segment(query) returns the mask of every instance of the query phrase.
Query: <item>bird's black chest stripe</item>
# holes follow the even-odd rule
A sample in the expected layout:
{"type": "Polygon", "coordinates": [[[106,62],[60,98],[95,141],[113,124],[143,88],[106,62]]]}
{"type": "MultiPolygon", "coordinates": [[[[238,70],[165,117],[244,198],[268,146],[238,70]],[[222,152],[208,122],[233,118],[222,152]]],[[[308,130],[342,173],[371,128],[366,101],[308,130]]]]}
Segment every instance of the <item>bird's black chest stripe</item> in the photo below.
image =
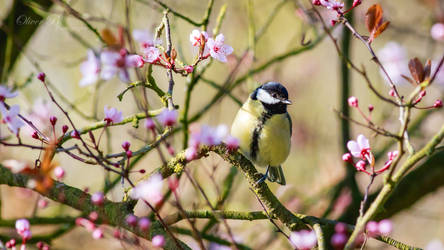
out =
{"type": "Polygon", "coordinates": [[[259,148],[259,138],[262,130],[266,122],[272,117],[272,113],[266,111],[262,113],[258,120],[258,122],[253,132],[252,137],[250,148],[251,159],[256,160],[257,155],[259,148]]]}

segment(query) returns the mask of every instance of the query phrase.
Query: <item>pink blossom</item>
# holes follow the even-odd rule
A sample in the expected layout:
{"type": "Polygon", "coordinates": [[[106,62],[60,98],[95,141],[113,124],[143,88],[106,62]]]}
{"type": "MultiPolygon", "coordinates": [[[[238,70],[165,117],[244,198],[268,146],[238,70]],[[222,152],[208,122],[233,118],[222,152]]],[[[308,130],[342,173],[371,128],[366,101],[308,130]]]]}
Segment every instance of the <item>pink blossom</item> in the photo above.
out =
{"type": "Polygon", "coordinates": [[[173,110],[165,109],[155,118],[157,118],[159,122],[163,124],[163,126],[173,126],[177,121],[178,114],[177,110],[173,110]]]}
{"type": "Polygon", "coordinates": [[[91,196],[91,201],[93,204],[98,206],[103,205],[105,199],[104,194],[105,193],[98,191],[100,192],[97,192],[92,195],[91,196]]]}
{"type": "Polygon", "coordinates": [[[430,32],[433,39],[434,39],[438,41],[444,41],[444,24],[442,23],[435,23],[431,28],[430,32]]]}
{"type": "Polygon", "coordinates": [[[115,108],[105,106],[104,109],[105,118],[104,119],[107,123],[108,124],[118,123],[122,121],[123,119],[122,111],[119,111],[115,108]]]}
{"type": "Polygon", "coordinates": [[[333,10],[339,12],[344,7],[344,3],[340,1],[332,0],[320,0],[321,5],[327,8],[328,9],[333,10]]]}
{"type": "Polygon", "coordinates": [[[227,58],[226,56],[231,54],[233,52],[233,48],[231,46],[224,44],[224,35],[222,34],[218,34],[215,39],[211,38],[208,39],[207,43],[211,57],[212,57],[222,62],[227,62],[227,58]]]}
{"type": "Polygon", "coordinates": [[[239,146],[239,140],[236,138],[230,135],[229,135],[225,138],[225,142],[228,150],[233,151],[233,150],[237,150],[239,146]]]}
{"type": "Polygon", "coordinates": [[[165,243],[165,240],[163,235],[156,235],[152,238],[152,242],[153,246],[158,247],[163,247],[165,243]]]}
{"type": "Polygon", "coordinates": [[[140,43],[143,48],[152,47],[153,47],[162,43],[162,41],[163,40],[159,39],[154,40],[154,38],[151,33],[148,30],[134,29],[132,35],[134,39],[135,40],[140,43]]]}
{"type": "Polygon", "coordinates": [[[18,234],[22,235],[25,231],[29,231],[30,229],[30,224],[28,220],[26,219],[18,219],[15,224],[16,230],[18,234]]]}
{"type": "Polygon", "coordinates": [[[153,130],[155,129],[155,125],[154,121],[150,118],[147,118],[145,121],[145,128],[150,129],[148,130],[153,130]]]}
{"type": "Polygon", "coordinates": [[[395,159],[399,154],[399,153],[396,149],[395,151],[390,152],[389,151],[387,155],[388,155],[389,160],[391,160],[391,161],[395,159]]]}
{"type": "Polygon", "coordinates": [[[390,220],[386,219],[384,219],[379,222],[373,221],[369,221],[366,226],[366,228],[367,232],[370,237],[373,237],[381,235],[387,236],[388,235],[392,232],[393,228],[392,222],[390,220]]]}
{"type": "Polygon", "coordinates": [[[352,140],[347,143],[347,147],[352,155],[355,157],[359,158],[360,157],[364,158],[365,156],[369,154],[370,150],[370,147],[368,139],[364,136],[365,135],[359,134],[356,141],[352,141],[352,140]]]}
{"type": "Polygon", "coordinates": [[[335,227],[335,229],[334,227],[336,233],[345,233],[343,234],[347,233],[347,225],[344,223],[340,222],[336,224],[335,227]]]}
{"type": "Polygon", "coordinates": [[[145,47],[147,48],[143,48],[142,51],[144,57],[144,61],[152,64],[158,62],[160,59],[160,52],[158,48],[154,47],[145,47]]]}
{"type": "Polygon", "coordinates": [[[184,67],[184,70],[188,73],[192,73],[194,70],[193,66],[189,65],[188,65],[184,67]]]}
{"type": "Polygon", "coordinates": [[[102,230],[99,228],[95,229],[92,233],[92,237],[95,239],[99,239],[103,238],[104,235],[102,230]]]}
{"type": "Polygon", "coordinates": [[[18,105],[12,105],[8,111],[6,107],[5,107],[3,103],[0,103],[0,111],[3,117],[2,121],[7,124],[9,128],[13,133],[17,135],[19,130],[24,124],[24,123],[18,116],[20,109],[18,105]]]}
{"type": "Polygon", "coordinates": [[[369,236],[372,237],[377,236],[379,233],[379,227],[378,222],[374,221],[369,221],[366,226],[366,230],[369,236]]]}
{"type": "Polygon", "coordinates": [[[40,72],[39,74],[38,72],[37,79],[38,79],[43,82],[45,81],[46,75],[44,72],[40,72]]]}
{"type": "MultiPolygon", "coordinates": [[[[387,73],[395,84],[403,84],[407,82],[401,75],[409,75],[408,63],[407,50],[402,46],[396,42],[388,42],[382,49],[377,52],[377,56],[387,72],[387,73]]],[[[389,82],[384,72],[380,69],[380,75],[388,82],[389,82]]]]}
{"type": "Polygon", "coordinates": [[[444,245],[439,239],[435,239],[431,241],[426,245],[425,250],[444,250],[444,245]]]}
{"type": "MultiPolygon", "coordinates": [[[[51,104],[39,98],[35,101],[33,105],[30,113],[28,113],[27,118],[32,121],[33,125],[37,128],[44,133],[49,131],[51,128],[49,121],[50,116],[51,117],[52,113],[51,104]]],[[[30,126],[26,124],[23,128],[26,134],[31,135],[33,135],[36,131],[30,126]]]]}
{"type": "Polygon", "coordinates": [[[80,70],[83,76],[79,83],[80,86],[85,86],[93,84],[97,82],[98,81],[101,67],[100,61],[98,57],[96,55],[93,50],[88,50],[87,53],[87,60],[82,63],[80,67],[80,70]]]}
{"type": "Polygon", "coordinates": [[[197,158],[197,148],[195,147],[188,147],[185,151],[185,158],[187,161],[191,161],[197,158]]]}
{"type": "Polygon", "coordinates": [[[381,235],[385,235],[385,236],[390,234],[391,233],[393,229],[393,225],[391,221],[387,219],[383,219],[385,220],[381,220],[378,225],[378,229],[381,235]]]}
{"type": "Polygon", "coordinates": [[[139,218],[138,224],[138,228],[139,226],[140,230],[144,231],[148,230],[151,224],[151,222],[148,218],[144,217],[140,219],[139,218]]]}
{"type": "Polygon", "coordinates": [[[128,225],[135,226],[137,223],[137,217],[135,215],[131,214],[130,214],[126,216],[125,220],[128,225]]]}
{"type": "Polygon", "coordinates": [[[26,162],[14,160],[15,159],[9,159],[11,160],[6,160],[2,162],[2,165],[9,169],[13,173],[19,173],[28,168],[29,168],[28,164],[26,162]]]}
{"type": "Polygon", "coordinates": [[[76,225],[82,226],[86,229],[91,232],[96,228],[95,224],[89,220],[81,217],[77,218],[76,219],[76,225]]]}
{"type": "Polygon", "coordinates": [[[5,86],[0,85],[0,101],[3,101],[7,98],[12,98],[17,96],[18,95],[18,91],[12,92],[12,89],[5,86]]]}
{"type": "Polygon", "coordinates": [[[131,191],[130,196],[134,199],[142,199],[149,203],[153,204],[153,205],[157,204],[162,201],[163,197],[162,189],[163,185],[163,179],[161,174],[157,173],[152,175],[149,179],[141,182],[136,185],[131,191]]]}
{"type": "Polygon", "coordinates": [[[216,127],[212,127],[207,125],[203,125],[201,126],[200,135],[200,142],[206,145],[211,146],[217,145],[221,144],[222,140],[226,137],[228,132],[228,128],[227,126],[222,124],[223,125],[219,125],[216,127]]]}
{"type": "Polygon", "coordinates": [[[48,200],[44,199],[39,199],[38,203],[38,207],[41,209],[43,209],[47,207],[49,203],[48,200]]]}
{"type": "Polygon", "coordinates": [[[358,171],[365,171],[366,162],[362,160],[359,160],[356,164],[355,166],[358,171]]]}
{"type": "Polygon", "coordinates": [[[342,159],[343,161],[348,162],[352,162],[352,155],[349,153],[345,153],[344,155],[343,153],[342,159]]]}
{"type": "MultiPolygon", "coordinates": [[[[29,230],[24,231],[22,234],[19,235],[22,237],[23,241],[27,241],[27,240],[31,239],[32,235],[31,231],[29,230]]],[[[25,249],[22,247],[26,246],[22,244],[21,250],[25,249]]]]}
{"type": "Polygon", "coordinates": [[[65,172],[63,168],[59,166],[57,167],[52,171],[54,171],[54,175],[55,175],[57,179],[63,179],[65,175],[65,172]]]}
{"type": "Polygon", "coordinates": [[[335,233],[331,238],[331,245],[336,249],[343,249],[348,239],[347,237],[348,236],[343,233],[335,233]]]}
{"type": "Polygon", "coordinates": [[[196,47],[201,46],[204,42],[206,43],[208,39],[208,33],[204,31],[200,31],[200,30],[195,29],[190,33],[190,37],[189,38],[192,45],[192,46],[196,47]],[[202,36],[204,39],[204,41],[201,40],[202,36]]]}
{"type": "Polygon", "coordinates": [[[292,232],[290,235],[290,240],[293,245],[298,249],[305,250],[311,249],[317,245],[317,240],[316,235],[314,231],[303,230],[296,232],[292,232]]]}
{"type": "Polygon", "coordinates": [[[356,107],[357,109],[358,105],[358,99],[355,97],[353,96],[348,98],[348,102],[349,106],[354,107],[356,107]]]}
{"type": "Polygon", "coordinates": [[[124,141],[121,146],[122,146],[122,148],[126,151],[128,151],[131,145],[130,142],[126,141],[124,141]]]}
{"type": "Polygon", "coordinates": [[[95,211],[91,212],[88,216],[88,218],[92,221],[96,221],[99,217],[99,213],[98,215],[97,211],[95,211]]]}
{"type": "Polygon", "coordinates": [[[101,78],[105,80],[109,80],[117,74],[119,74],[120,80],[126,83],[130,82],[128,68],[132,68],[141,66],[142,57],[141,59],[139,55],[128,55],[126,51],[123,49],[119,52],[110,50],[106,50],[101,53],[100,58],[102,65],[101,78]]]}
{"type": "Polygon", "coordinates": [[[179,180],[174,176],[172,176],[168,178],[168,185],[170,189],[170,190],[175,191],[176,191],[179,186],[179,180]]]}
{"type": "Polygon", "coordinates": [[[441,108],[443,105],[442,101],[438,99],[438,100],[435,101],[433,105],[434,108],[441,108]]]}
{"type": "Polygon", "coordinates": [[[395,97],[396,95],[396,93],[394,89],[390,89],[389,94],[390,96],[395,97]]]}

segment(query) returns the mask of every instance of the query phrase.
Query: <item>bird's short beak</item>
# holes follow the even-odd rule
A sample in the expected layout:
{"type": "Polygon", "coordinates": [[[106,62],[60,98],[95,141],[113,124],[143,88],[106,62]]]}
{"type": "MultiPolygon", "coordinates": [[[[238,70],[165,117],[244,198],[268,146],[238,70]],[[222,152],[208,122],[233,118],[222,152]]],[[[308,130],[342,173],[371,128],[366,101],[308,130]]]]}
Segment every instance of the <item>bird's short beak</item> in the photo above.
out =
{"type": "Polygon", "coordinates": [[[281,102],[288,105],[291,105],[293,103],[289,100],[282,100],[281,102]]]}

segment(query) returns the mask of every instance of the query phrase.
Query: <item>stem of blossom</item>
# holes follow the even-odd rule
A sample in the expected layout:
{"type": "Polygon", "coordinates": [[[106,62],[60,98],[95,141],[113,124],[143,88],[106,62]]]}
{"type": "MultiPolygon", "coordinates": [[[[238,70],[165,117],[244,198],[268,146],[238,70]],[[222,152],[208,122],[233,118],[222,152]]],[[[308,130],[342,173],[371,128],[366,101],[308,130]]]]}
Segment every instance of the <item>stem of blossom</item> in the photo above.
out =
{"type": "Polygon", "coordinates": [[[369,190],[374,181],[374,180],[377,175],[373,172],[370,176],[370,182],[366,188],[363,200],[361,202],[359,212],[359,216],[357,220],[360,220],[364,214],[364,211],[366,203],[368,198],[369,192],[369,190]]]}

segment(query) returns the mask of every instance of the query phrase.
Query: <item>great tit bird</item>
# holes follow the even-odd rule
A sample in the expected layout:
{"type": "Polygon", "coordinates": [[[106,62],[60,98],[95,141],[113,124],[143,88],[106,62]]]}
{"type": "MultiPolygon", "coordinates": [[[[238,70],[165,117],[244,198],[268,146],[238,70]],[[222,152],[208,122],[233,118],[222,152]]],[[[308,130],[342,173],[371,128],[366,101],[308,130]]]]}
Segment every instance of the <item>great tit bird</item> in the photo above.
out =
{"type": "Polygon", "coordinates": [[[267,82],[255,90],[239,110],[233,122],[231,129],[231,134],[239,140],[239,147],[241,152],[251,161],[256,165],[262,167],[267,167],[265,174],[258,182],[262,182],[267,178],[272,182],[276,182],[282,185],[286,183],[281,165],[289,155],[291,144],[292,124],[291,119],[287,111],[287,105],[292,104],[288,99],[288,93],[285,87],[279,83],[275,82],[267,82]]]}

